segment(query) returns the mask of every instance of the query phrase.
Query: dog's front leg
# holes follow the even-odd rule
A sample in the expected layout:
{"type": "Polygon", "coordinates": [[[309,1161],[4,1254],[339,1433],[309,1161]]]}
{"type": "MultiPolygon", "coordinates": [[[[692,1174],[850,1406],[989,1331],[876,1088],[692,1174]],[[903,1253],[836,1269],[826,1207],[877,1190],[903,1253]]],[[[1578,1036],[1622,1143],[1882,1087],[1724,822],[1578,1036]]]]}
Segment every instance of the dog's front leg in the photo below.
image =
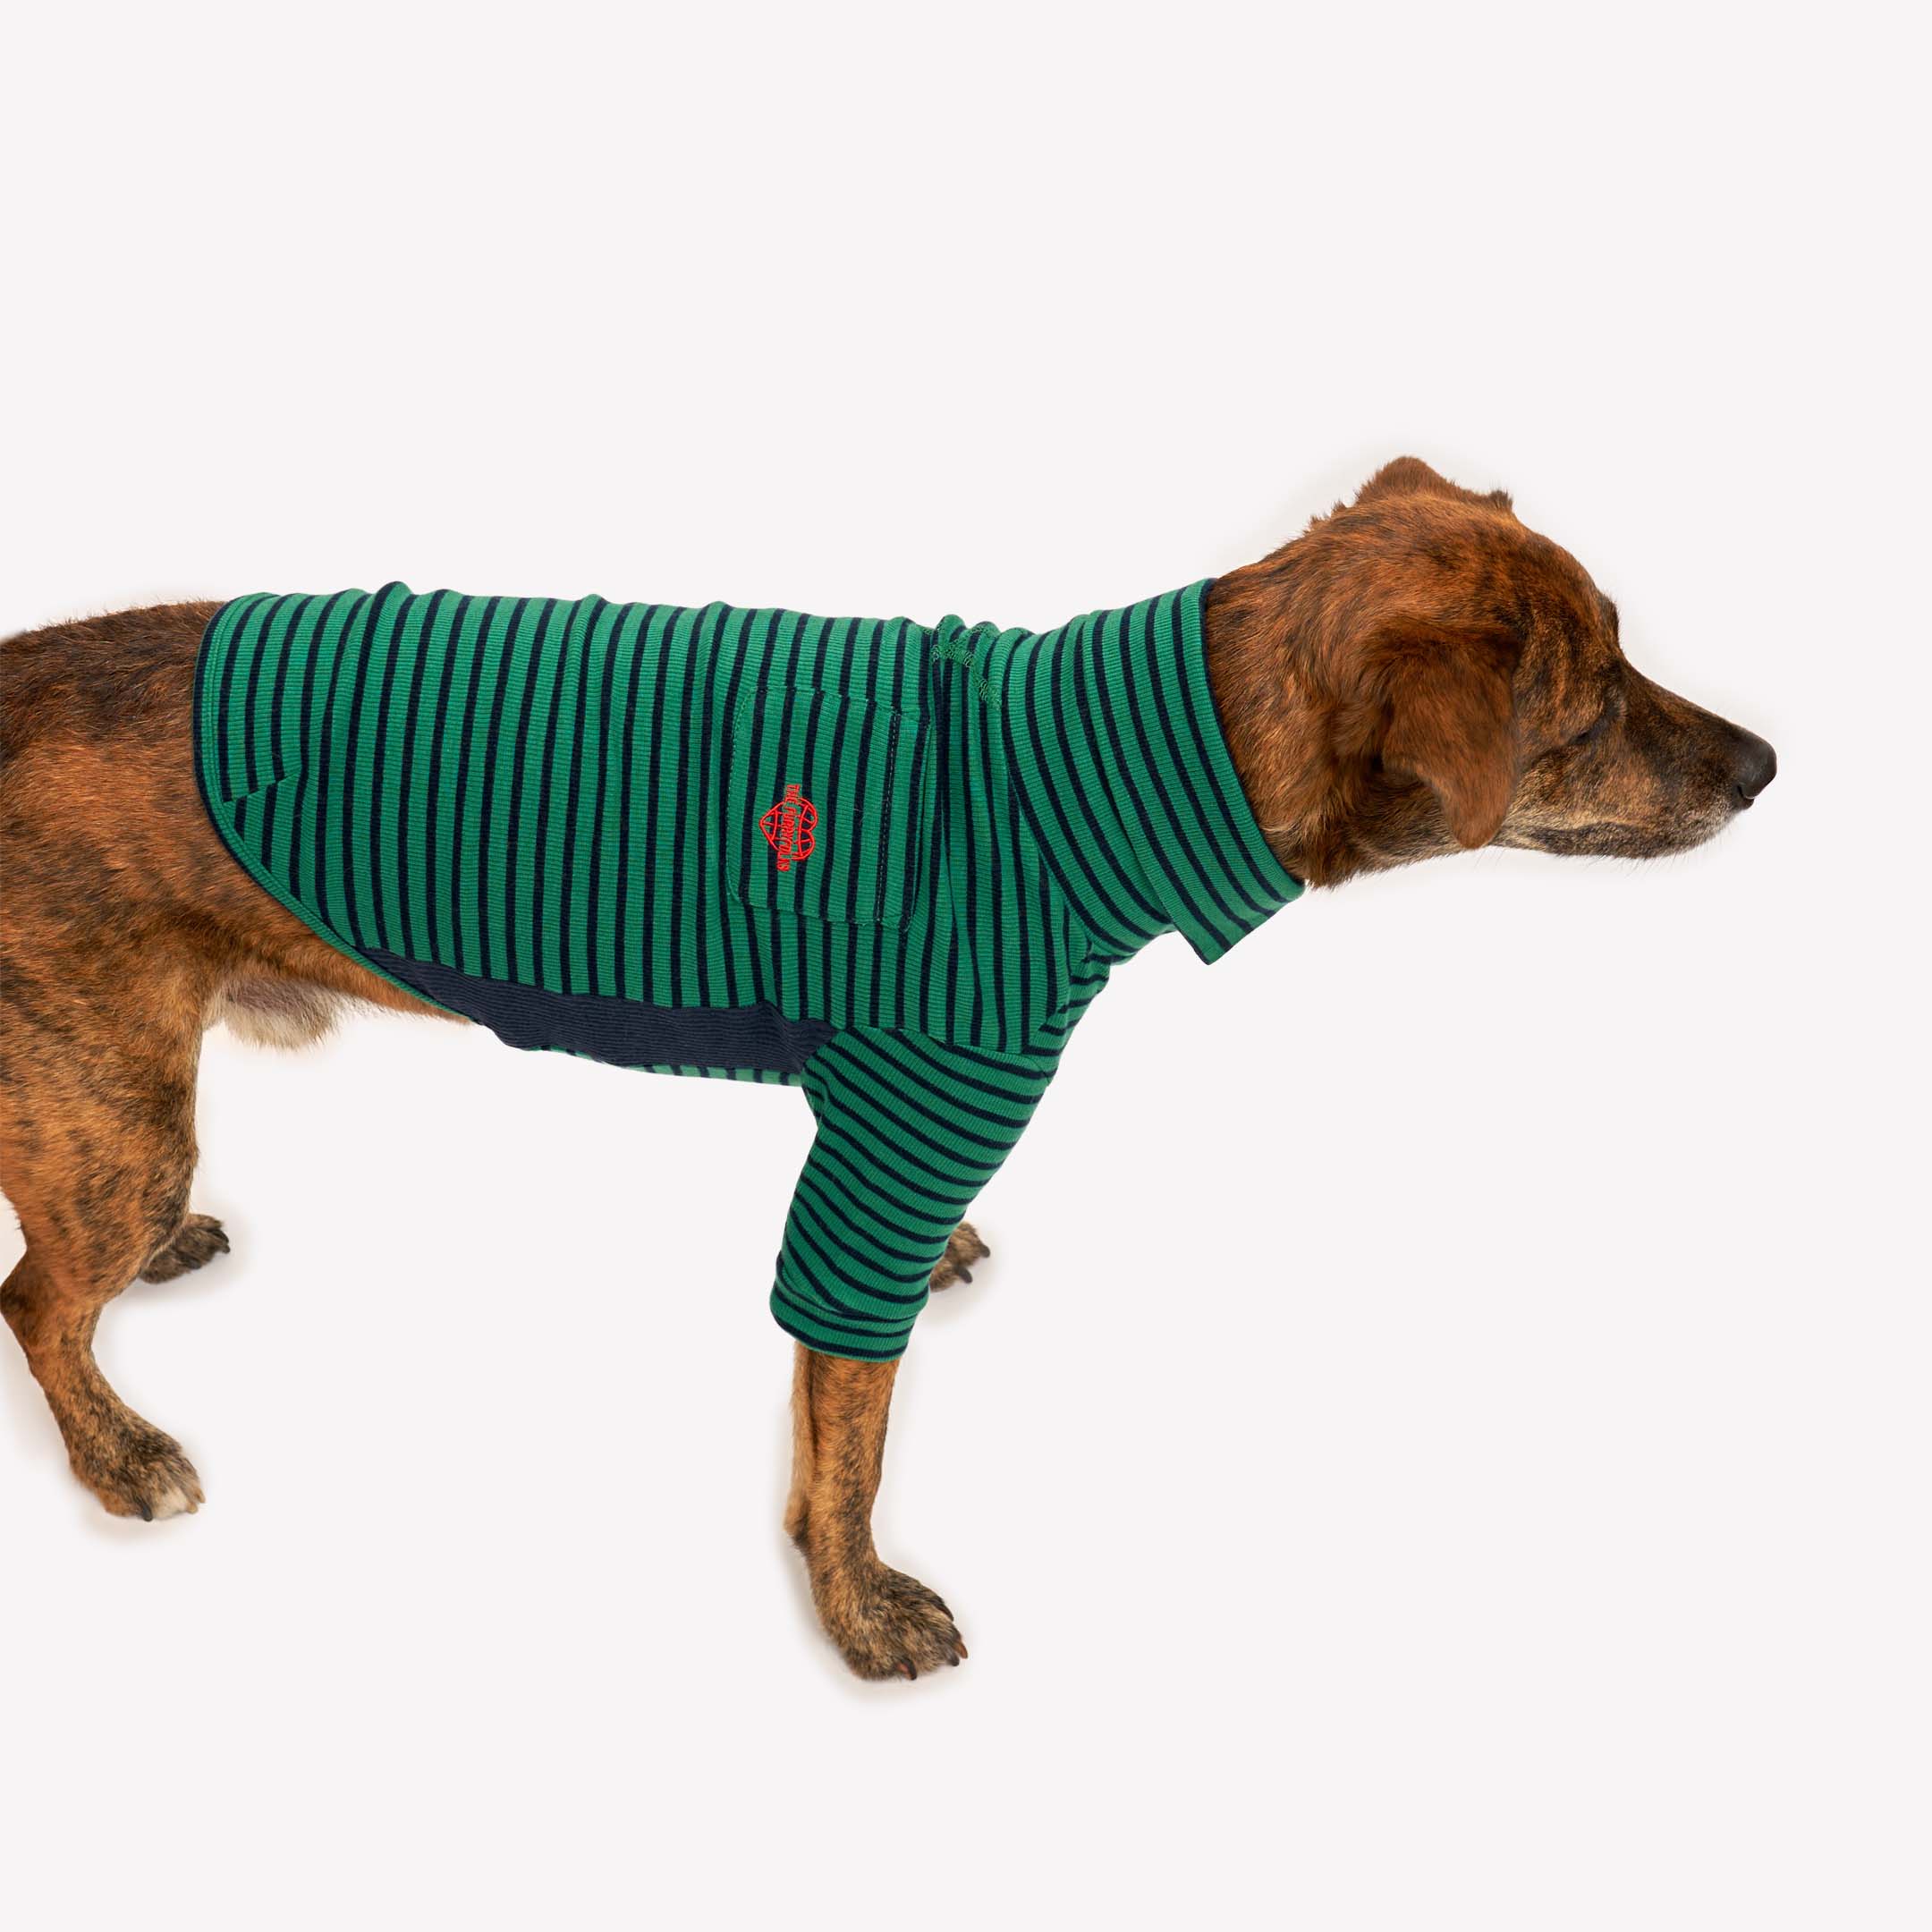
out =
{"type": "Polygon", "coordinates": [[[968,1652],[945,1604],[926,1586],[881,1563],[874,1546],[869,1519],[879,1482],[896,1361],[868,1362],[821,1355],[798,1346],[794,1378],[794,1467],[784,1526],[806,1558],[814,1599],[823,1627],[856,1674],[869,1679],[906,1676],[958,1663],[968,1652]]]}

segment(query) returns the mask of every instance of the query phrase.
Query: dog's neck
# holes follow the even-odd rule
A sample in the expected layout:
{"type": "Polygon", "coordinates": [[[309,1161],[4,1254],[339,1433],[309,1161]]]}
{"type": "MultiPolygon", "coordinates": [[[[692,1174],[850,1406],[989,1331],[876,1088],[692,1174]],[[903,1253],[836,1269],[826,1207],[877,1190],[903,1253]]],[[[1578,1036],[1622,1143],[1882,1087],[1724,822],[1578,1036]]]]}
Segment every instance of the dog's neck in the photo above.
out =
{"type": "Polygon", "coordinates": [[[1453,849],[1441,838],[1419,837],[1412,813],[1390,809],[1396,799],[1373,753],[1376,725],[1371,708],[1336,698],[1321,675],[1322,605],[1307,572],[1298,569],[1299,538],[1265,559],[1217,578],[1208,590],[1203,614],[1204,657],[1224,735],[1244,792],[1272,851],[1287,870],[1310,886],[1320,886],[1453,849]]]}

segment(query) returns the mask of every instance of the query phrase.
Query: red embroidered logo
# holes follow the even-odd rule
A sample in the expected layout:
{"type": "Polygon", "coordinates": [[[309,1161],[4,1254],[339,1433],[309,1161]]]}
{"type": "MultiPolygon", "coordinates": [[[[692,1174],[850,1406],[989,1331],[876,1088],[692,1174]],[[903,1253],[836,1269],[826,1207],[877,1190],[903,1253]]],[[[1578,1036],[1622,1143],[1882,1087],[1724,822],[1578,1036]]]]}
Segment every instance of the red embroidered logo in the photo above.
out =
{"type": "Polygon", "coordinates": [[[781,801],[767,809],[759,819],[760,829],[775,852],[776,870],[784,873],[809,856],[814,849],[817,810],[810,801],[803,798],[799,784],[788,784],[781,801]]]}

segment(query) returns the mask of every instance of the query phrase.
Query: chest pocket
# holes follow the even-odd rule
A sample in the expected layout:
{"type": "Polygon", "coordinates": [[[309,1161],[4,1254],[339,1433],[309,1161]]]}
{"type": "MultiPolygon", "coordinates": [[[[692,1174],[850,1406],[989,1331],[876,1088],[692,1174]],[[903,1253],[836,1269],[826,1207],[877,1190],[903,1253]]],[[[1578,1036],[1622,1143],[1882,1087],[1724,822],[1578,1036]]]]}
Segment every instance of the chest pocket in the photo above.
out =
{"type": "Polygon", "coordinates": [[[730,723],[724,860],[726,884],[747,906],[829,921],[898,928],[911,911],[920,869],[927,747],[926,719],[867,698],[786,686],[759,686],[741,701],[730,723]]]}

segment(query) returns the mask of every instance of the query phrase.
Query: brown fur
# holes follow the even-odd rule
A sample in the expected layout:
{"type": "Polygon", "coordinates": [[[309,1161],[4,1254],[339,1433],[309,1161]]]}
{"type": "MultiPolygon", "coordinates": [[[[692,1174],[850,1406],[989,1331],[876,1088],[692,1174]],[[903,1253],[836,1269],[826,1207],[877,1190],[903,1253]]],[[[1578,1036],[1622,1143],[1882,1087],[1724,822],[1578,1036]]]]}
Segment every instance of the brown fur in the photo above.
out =
{"type": "Polygon", "coordinates": [[[1569,553],[1521,524],[1506,495],[1463,491],[1411,457],[1386,465],[1358,496],[1267,559],[1218,579],[1208,599],[1209,673],[1234,760],[1256,811],[1284,865],[1313,886],[1488,842],[1556,852],[1654,856],[1699,843],[1770,782],[1775,764],[1765,742],[1649,682],[1623,657],[1614,608],[1569,553]]]}
{"type": "Polygon", "coordinates": [[[946,1251],[933,1271],[929,1286],[935,1291],[941,1291],[961,1283],[970,1283],[972,1264],[989,1257],[991,1251],[971,1224],[962,1222],[949,1239],[946,1251]]]}
{"type": "MultiPolygon", "coordinates": [[[[345,999],[419,1013],[431,1011],[332,949],[250,881],[223,849],[199,803],[193,773],[189,698],[199,638],[216,605],[191,603],[56,625],[0,645],[0,848],[5,866],[0,954],[0,1174],[28,1242],[0,1302],[55,1414],[77,1475],[113,1513],[153,1517],[196,1509],[202,1489],[180,1445],[123,1405],[94,1363],[91,1341],[102,1309],[136,1276],[166,1280],[226,1250],[219,1224],[190,1212],[195,1075],[202,1030],[218,1020],[271,1045],[318,1038],[345,999]]],[[[1614,610],[1572,556],[1521,525],[1505,495],[1469,493],[1406,457],[1274,555],[1219,580],[1206,606],[1208,672],[1238,773],[1277,853],[1310,885],[1485,843],[1636,856],[1681,850],[1709,836],[1771,780],[1770,747],[1643,679],[1622,657],[1614,610]]],[[[800,1352],[794,1377],[795,1459],[786,1524],[805,1555],[820,1620],[860,1676],[914,1675],[966,1655],[945,1603],[878,1559],[869,1534],[895,1369],[800,1352]]],[[[935,1288],[964,1280],[987,1248],[963,1224],[933,1276],[935,1288]]]]}
{"type": "Polygon", "coordinates": [[[896,1362],[866,1362],[820,1356],[799,1345],[794,1355],[792,1486],[784,1517],[786,1530],[804,1555],[820,1623],[852,1669],[861,1677],[917,1676],[943,1664],[955,1666],[968,1653],[945,1603],[928,1587],[881,1563],[873,1544],[869,1521],[879,1481],[896,1362]]]}

